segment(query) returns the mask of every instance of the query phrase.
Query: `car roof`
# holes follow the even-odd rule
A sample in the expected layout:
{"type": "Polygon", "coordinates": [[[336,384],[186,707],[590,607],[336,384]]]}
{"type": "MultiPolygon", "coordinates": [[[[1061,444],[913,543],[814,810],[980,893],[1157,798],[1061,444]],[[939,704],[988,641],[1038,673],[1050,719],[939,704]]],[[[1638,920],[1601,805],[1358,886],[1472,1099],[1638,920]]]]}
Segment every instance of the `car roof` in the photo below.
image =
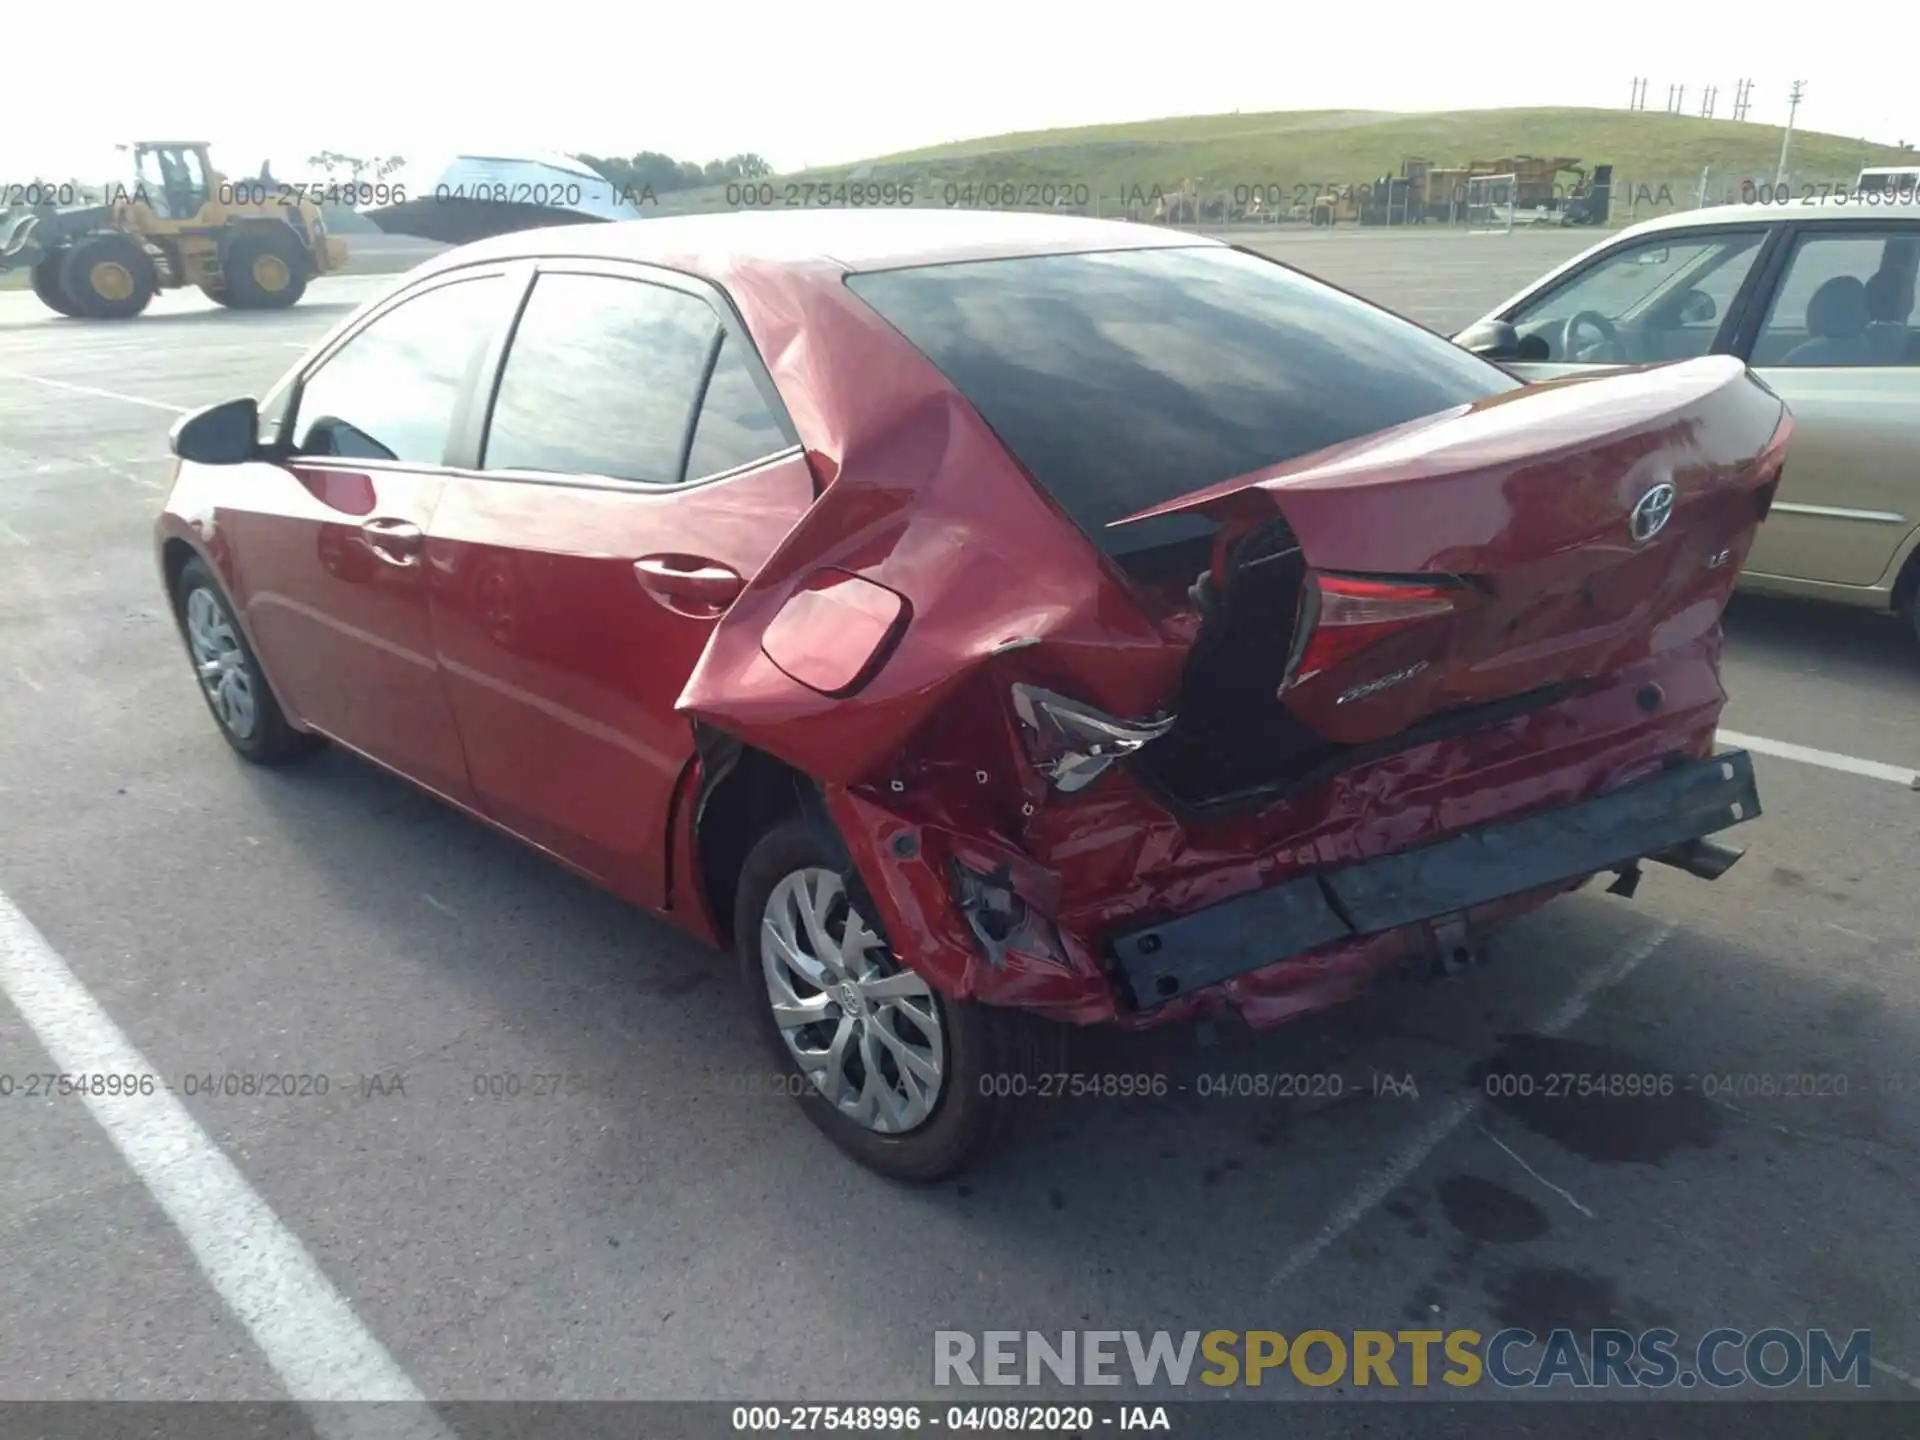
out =
{"type": "Polygon", "coordinates": [[[505,259],[551,256],[603,258],[658,264],[715,280],[744,268],[809,269],[844,273],[1034,255],[1134,249],[1225,246],[1221,240],[1146,224],[1047,214],[901,207],[890,209],[783,209],[543,227],[480,240],[446,252],[417,273],[505,259]]]}
{"type": "Polygon", "coordinates": [[[1628,226],[1608,237],[1609,241],[1669,230],[1762,222],[1818,221],[1824,224],[1834,221],[1870,222],[1889,219],[1920,219],[1920,198],[1894,203],[1867,202],[1856,198],[1837,200],[1830,195],[1784,204],[1757,203],[1717,205],[1673,212],[1628,226]]]}
{"type": "Polygon", "coordinates": [[[1868,203],[1852,198],[1836,202],[1830,197],[1819,197],[1811,203],[1715,205],[1661,215],[1603,236],[1591,245],[1531,279],[1525,286],[1486,311],[1475,324],[1499,317],[1605,251],[1629,241],[1649,236],[1739,225],[1817,221],[1823,225],[1836,221],[1869,224],[1876,220],[1920,221],[1920,197],[1904,203],[1868,203]]]}

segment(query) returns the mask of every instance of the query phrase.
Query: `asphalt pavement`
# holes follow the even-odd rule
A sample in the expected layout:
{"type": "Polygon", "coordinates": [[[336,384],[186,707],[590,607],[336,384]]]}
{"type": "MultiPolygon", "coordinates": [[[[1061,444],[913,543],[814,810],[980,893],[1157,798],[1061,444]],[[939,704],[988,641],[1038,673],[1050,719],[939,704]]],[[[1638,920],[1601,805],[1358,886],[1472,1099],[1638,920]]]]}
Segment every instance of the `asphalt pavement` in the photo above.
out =
{"type": "MultiPolygon", "coordinates": [[[[52,320],[25,294],[0,295],[0,967],[0,1075],[23,1077],[135,1051],[164,1077],[294,1076],[293,1095],[180,1093],[188,1125],[164,1109],[96,1112],[72,1096],[0,1100],[0,1399],[274,1399],[346,1376],[398,1399],[817,1399],[931,1397],[934,1330],[1611,1327],[1871,1329],[1875,1396],[1919,1401],[1920,899],[1912,880],[1920,795],[1897,778],[1920,764],[1920,648],[1883,618],[1783,601],[1738,600],[1729,618],[1729,730],[1891,768],[1892,778],[1759,753],[1763,816],[1736,832],[1749,854],[1715,884],[1656,869],[1631,899],[1583,891],[1512,927],[1483,971],[1437,985],[1388,987],[1338,1014],[1253,1036],[1229,1026],[1080,1038],[1077,1067],[1171,1077],[1164,1098],[1064,1100],[1029,1140],[963,1180],[923,1190],[891,1186],[843,1160],[772,1088],[729,963],[383,773],[335,752],[283,772],[242,765],[215,736],[163,604],[150,546],[178,412],[269,386],[309,343],[388,278],[323,279],[293,312],[240,315],[171,295],[131,325],[52,320]],[[1552,1075],[1671,1075],[1671,1094],[1545,1103],[1552,1075]],[[1341,1077],[1311,1101],[1219,1094],[1302,1073],[1341,1077]],[[587,1077],[581,1093],[527,1094],[539,1075],[587,1077]]],[[[1470,320],[1592,236],[1334,235],[1255,236],[1279,256],[1444,331],[1470,320]]],[[[1409,1410],[1404,1433],[1456,1433],[1409,1410]]]]}

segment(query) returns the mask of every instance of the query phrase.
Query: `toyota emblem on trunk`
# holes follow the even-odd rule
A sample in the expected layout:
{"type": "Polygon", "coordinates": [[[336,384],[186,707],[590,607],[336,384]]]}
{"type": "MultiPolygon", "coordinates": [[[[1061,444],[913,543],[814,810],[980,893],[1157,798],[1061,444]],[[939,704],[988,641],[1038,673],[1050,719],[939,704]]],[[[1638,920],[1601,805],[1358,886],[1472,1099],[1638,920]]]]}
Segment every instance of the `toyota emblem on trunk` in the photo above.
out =
{"type": "Polygon", "coordinates": [[[1653,538],[1665,527],[1671,516],[1677,493],[1675,486],[1670,483],[1662,483],[1649,490],[1639,498],[1630,511],[1630,533],[1634,542],[1643,543],[1653,538]]]}

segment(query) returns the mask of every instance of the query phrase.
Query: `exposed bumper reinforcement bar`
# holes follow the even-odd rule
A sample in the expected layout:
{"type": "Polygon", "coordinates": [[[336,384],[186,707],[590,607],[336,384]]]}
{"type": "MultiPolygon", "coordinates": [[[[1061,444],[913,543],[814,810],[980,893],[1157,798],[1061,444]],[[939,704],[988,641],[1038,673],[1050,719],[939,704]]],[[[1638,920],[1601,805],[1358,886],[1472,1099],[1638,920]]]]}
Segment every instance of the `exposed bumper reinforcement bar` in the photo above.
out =
{"type": "Polygon", "coordinates": [[[1145,1009],[1319,947],[1449,915],[1652,857],[1713,879],[1742,853],[1728,846],[1702,844],[1703,837],[1761,814],[1750,755],[1734,750],[1702,760],[1689,760],[1648,779],[1586,801],[1484,826],[1425,846],[1293,880],[1110,938],[1113,957],[1134,1004],[1145,1009]]]}

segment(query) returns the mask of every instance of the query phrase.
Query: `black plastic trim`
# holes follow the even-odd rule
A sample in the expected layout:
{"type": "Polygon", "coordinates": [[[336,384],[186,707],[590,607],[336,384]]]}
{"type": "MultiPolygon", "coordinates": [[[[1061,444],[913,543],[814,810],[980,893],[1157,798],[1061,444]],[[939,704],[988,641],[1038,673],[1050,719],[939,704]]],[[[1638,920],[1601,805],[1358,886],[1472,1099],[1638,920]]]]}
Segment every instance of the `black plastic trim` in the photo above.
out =
{"type": "Polygon", "coordinates": [[[1745,751],[1732,751],[1706,759],[1682,761],[1649,778],[1588,800],[1484,826],[1420,847],[1295,879],[1165,921],[1111,936],[1108,944],[1121,981],[1135,1005],[1144,1009],[1326,945],[1428,921],[1670,852],[1761,813],[1751,759],[1745,751]]]}

